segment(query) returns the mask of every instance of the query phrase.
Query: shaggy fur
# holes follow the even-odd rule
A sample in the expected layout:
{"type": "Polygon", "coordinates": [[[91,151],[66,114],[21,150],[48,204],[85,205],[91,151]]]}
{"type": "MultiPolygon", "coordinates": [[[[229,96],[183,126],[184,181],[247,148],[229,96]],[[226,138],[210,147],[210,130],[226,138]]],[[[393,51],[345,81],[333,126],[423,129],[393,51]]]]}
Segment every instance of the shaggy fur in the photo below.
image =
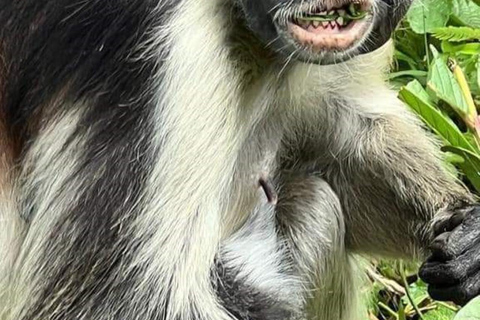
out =
{"type": "MultiPolygon", "coordinates": [[[[421,256],[431,237],[430,226],[434,214],[470,199],[467,193],[443,168],[435,144],[385,84],[384,74],[390,63],[391,43],[338,65],[321,66],[284,58],[261,40],[246,17],[248,1],[204,0],[0,0],[0,99],[2,114],[1,202],[0,219],[0,320],[116,320],[121,319],[216,320],[305,319],[352,320],[362,316],[358,309],[357,265],[352,253],[410,257],[421,256]],[[278,203],[263,194],[278,195],[278,203]]],[[[396,6],[404,2],[376,1],[376,7],[396,6]]],[[[382,14],[380,21],[393,23],[382,14]]]]}

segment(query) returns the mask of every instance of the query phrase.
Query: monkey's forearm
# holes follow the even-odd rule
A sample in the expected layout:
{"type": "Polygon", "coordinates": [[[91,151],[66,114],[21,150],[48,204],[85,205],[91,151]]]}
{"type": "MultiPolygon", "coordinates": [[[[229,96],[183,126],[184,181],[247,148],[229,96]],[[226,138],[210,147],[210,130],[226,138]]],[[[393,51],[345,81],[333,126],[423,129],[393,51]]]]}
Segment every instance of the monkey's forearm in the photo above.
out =
{"type": "Polygon", "coordinates": [[[336,176],[331,178],[332,184],[341,197],[346,216],[347,230],[347,243],[352,249],[384,254],[404,254],[408,256],[417,254],[429,244],[431,237],[430,229],[432,218],[443,209],[447,211],[461,203],[471,201],[471,195],[445,169],[435,143],[425,134],[416,121],[404,114],[405,118],[391,116],[368,121],[369,130],[364,130],[365,134],[358,139],[359,145],[353,161],[349,158],[336,164],[336,176]]]}

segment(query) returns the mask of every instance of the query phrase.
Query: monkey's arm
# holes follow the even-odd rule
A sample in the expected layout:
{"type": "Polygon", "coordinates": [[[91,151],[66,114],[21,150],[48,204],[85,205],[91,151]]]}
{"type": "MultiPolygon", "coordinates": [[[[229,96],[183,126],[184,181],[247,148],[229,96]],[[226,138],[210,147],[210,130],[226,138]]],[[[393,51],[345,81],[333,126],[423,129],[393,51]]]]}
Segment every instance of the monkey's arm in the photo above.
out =
{"type": "Polygon", "coordinates": [[[383,114],[366,115],[359,112],[350,114],[350,123],[349,132],[338,132],[337,135],[349,135],[350,145],[333,146],[336,155],[327,172],[329,181],[340,197],[345,210],[347,229],[347,244],[352,250],[368,253],[410,257],[423,255],[432,239],[431,222],[435,215],[441,219],[447,217],[459,207],[471,201],[470,195],[445,168],[437,147],[434,142],[421,127],[418,121],[404,109],[400,102],[393,97],[390,101],[396,110],[383,114]]]}

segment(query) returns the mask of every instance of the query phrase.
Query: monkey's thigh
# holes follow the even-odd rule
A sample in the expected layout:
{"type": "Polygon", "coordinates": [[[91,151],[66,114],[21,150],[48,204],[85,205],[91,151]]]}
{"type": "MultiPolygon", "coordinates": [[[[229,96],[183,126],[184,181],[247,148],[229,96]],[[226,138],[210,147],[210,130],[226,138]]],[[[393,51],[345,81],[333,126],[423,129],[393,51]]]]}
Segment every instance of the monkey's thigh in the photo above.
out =
{"type": "Polygon", "coordinates": [[[349,255],[345,247],[345,223],[339,198],[329,184],[320,177],[310,175],[290,178],[284,182],[284,186],[280,191],[277,212],[277,218],[279,229],[286,241],[292,265],[296,267],[298,274],[304,283],[304,297],[307,302],[305,307],[306,319],[348,320],[361,318],[357,296],[359,292],[356,261],[353,257],[349,255]]]}

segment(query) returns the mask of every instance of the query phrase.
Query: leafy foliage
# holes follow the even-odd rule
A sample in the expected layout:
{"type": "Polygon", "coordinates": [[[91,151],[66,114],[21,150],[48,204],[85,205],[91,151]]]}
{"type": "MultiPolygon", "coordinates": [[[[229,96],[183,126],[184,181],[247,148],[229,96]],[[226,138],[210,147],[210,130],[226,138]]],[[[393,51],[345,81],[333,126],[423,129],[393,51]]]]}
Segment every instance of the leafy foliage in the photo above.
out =
{"type": "Polygon", "coordinates": [[[473,40],[480,40],[480,29],[476,29],[467,27],[454,27],[450,26],[450,27],[439,28],[433,29],[433,33],[436,38],[440,40],[445,40],[455,42],[459,42],[473,40]]]}
{"type": "MultiPolygon", "coordinates": [[[[391,84],[399,90],[399,96],[426,125],[443,143],[442,150],[445,156],[445,164],[475,192],[480,193],[480,117],[477,110],[480,106],[480,0],[423,0],[415,2],[395,36],[396,52],[395,50],[396,68],[390,75],[391,84]]],[[[468,306],[462,309],[452,304],[433,301],[428,295],[427,286],[416,276],[418,265],[406,267],[400,262],[373,261],[369,274],[373,284],[371,291],[371,305],[367,319],[372,320],[480,320],[480,298],[471,302],[468,306]]]]}
{"type": "Polygon", "coordinates": [[[480,320],[480,297],[471,302],[469,305],[460,311],[455,319],[456,320],[480,320]]]}

